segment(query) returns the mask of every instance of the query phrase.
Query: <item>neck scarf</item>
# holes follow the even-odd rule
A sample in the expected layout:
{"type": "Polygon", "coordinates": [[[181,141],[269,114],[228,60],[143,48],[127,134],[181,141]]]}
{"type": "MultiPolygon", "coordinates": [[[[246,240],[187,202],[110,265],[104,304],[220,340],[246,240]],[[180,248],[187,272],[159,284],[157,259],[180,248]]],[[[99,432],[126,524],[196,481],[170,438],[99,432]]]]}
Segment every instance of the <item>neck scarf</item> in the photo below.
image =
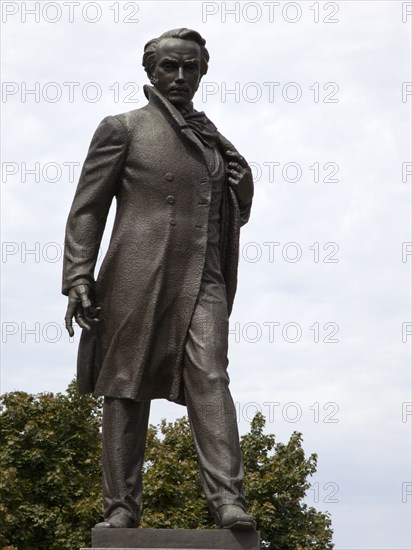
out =
{"type": "Polygon", "coordinates": [[[213,148],[217,142],[217,128],[208,118],[203,111],[197,112],[199,111],[194,110],[192,101],[188,104],[181,108],[180,111],[188,126],[195,134],[205,147],[213,148]]]}

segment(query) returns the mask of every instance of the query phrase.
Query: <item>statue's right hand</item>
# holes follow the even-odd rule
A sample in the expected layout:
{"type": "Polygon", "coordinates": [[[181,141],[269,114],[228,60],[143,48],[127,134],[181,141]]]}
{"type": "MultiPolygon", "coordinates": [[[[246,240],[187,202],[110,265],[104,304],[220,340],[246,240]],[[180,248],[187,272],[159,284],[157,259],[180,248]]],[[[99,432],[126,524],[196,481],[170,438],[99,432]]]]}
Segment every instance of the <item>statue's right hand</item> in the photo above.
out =
{"type": "Polygon", "coordinates": [[[68,299],[68,304],[65,317],[65,326],[71,338],[74,334],[72,318],[75,318],[79,326],[88,330],[90,330],[92,324],[98,323],[100,320],[98,317],[102,308],[99,307],[93,308],[90,296],[90,288],[86,285],[81,284],[70,288],[68,299]]]}

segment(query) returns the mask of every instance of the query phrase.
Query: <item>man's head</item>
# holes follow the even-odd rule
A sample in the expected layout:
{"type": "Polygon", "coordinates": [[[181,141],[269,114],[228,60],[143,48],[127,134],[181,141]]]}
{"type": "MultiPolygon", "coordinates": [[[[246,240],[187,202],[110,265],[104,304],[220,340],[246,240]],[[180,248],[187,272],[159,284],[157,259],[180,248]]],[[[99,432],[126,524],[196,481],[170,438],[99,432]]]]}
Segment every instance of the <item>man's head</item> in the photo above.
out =
{"type": "Polygon", "coordinates": [[[177,107],[181,106],[191,101],[199,85],[201,78],[206,73],[208,68],[209,54],[205,46],[205,41],[200,34],[193,30],[185,28],[181,28],[165,32],[160,37],[150,40],[145,46],[143,58],[143,65],[149,77],[151,83],[173,104],[177,107]]]}

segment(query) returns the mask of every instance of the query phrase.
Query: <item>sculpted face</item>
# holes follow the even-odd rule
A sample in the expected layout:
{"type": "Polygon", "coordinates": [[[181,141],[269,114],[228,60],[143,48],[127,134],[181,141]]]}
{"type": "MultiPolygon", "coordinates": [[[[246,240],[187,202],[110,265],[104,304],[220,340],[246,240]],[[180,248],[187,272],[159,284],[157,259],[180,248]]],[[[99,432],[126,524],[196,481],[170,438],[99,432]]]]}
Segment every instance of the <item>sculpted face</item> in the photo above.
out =
{"type": "Polygon", "coordinates": [[[156,63],[152,75],[155,79],[153,82],[158,91],[168,99],[174,106],[178,107],[190,102],[193,98],[201,80],[201,70],[200,72],[201,58],[200,47],[196,42],[177,38],[168,38],[161,41],[158,46],[156,52],[156,63]]]}

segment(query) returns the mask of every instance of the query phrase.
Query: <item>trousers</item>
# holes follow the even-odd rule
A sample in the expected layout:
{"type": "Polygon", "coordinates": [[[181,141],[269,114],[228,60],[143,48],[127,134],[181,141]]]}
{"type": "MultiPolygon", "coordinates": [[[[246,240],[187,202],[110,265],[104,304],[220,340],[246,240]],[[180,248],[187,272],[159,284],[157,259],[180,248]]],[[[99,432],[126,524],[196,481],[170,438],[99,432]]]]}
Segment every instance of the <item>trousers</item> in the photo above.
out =
{"type": "MultiPolygon", "coordinates": [[[[228,319],[224,281],[216,278],[216,273],[204,271],[198,297],[190,324],[186,341],[182,372],[187,410],[200,470],[200,479],[209,507],[214,515],[223,504],[235,504],[245,509],[246,503],[243,493],[244,470],[240,447],[235,406],[229,389],[228,362],[228,319]]],[[[104,397],[102,438],[103,442],[103,486],[104,516],[106,521],[121,508],[138,525],[142,501],[142,472],[151,401],[137,402],[132,400],[104,397]]]]}

